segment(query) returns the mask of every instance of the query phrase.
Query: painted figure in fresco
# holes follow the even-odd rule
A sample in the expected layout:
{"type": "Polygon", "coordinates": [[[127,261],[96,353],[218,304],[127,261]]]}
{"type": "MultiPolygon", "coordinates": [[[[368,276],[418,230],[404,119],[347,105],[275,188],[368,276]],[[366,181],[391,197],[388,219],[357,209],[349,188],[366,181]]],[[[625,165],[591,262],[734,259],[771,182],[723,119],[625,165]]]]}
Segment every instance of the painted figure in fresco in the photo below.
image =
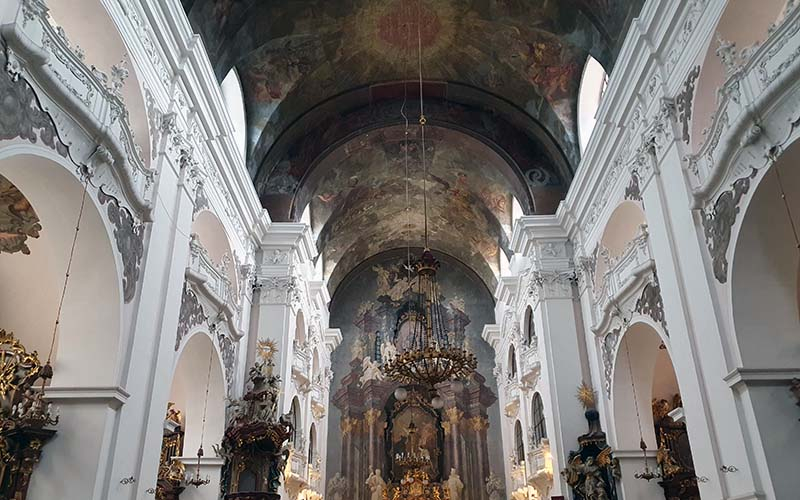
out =
{"type": "Polygon", "coordinates": [[[362,386],[367,382],[373,380],[381,381],[384,380],[384,375],[377,362],[372,360],[369,356],[363,358],[362,365],[362,374],[359,380],[359,384],[362,386]]]}
{"type": "Polygon", "coordinates": [[[450,500],[462,500],[462,494],[464,487],[464,485],[459,476],[456,472],[455,468],[451,468],[449,477],[446,482],[446,486],[448,490],[450,500]]]}
{"type": "Polygon", "coordinates": [[[381,475],[380,471],[376,468],[368,477],[365,483],[370,489],[371,493],[370,500],[383,500],[383,494],[386,484],[381,475]]]}
{"type": "Polygon", "coordinates": [[[381,348],[381,357],[384,362],[387,362],[392,360],[398,355],[398,351],[394,344],[391,340],[387,339],[382,342],[381,348]]]}
{"type": "Polygon", "coordinates": [[[355,340],[352,346],[351,351],[352,359],[365,359],[367,352],[367,348],[366,344],[363,339],[359,335],[355,340]]]}
{"type": "Polygon", "coordinates": [[[342,476],[341,472],[337,472],[335,476],[328,482],[327,488],[327,492],[329,500],[344,500],[346,493],[347,486],[346,479],[342,476]]]}

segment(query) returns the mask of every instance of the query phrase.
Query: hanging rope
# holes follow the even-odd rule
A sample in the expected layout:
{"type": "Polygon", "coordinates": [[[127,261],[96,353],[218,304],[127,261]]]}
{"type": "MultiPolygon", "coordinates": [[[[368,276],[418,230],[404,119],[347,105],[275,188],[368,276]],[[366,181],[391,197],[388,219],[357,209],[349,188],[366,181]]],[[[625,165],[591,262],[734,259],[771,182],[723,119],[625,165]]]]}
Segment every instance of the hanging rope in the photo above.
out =
{"type": "Polygon", "coordinates": [[[67,290],[79,232],[85,205],[89,182],[89,176],[85,174],[84,184],[81,201],[72,241],[63,285],[60,297],[50,345],[45,366],[49,366],[51,363],[62,311],[67,290]]]}
{"type": "Polygon", "coordinates": [[[800,249],[800,238],[798,238],[798,233],[791,210],[790,206],[787,199],[783,185],[779,167],[780,166],[776,165],[774,170],[775,170],[777,180],[780,192],[781,198],[783,202],[787,215],[792,231],[796,246],[796,248],[800,249]]]}
{"type": "Polygon", "coordinates": [[[640,437],[640,446],[643,450],[647,448],[644,442],[639,409],[637,396],[632,371],[632,367],[631,363],[627,336],[624,340],[625,344],[626,355],[630,380],[633,394],[634,404],[637,420],[638,429],[640,437]]]}

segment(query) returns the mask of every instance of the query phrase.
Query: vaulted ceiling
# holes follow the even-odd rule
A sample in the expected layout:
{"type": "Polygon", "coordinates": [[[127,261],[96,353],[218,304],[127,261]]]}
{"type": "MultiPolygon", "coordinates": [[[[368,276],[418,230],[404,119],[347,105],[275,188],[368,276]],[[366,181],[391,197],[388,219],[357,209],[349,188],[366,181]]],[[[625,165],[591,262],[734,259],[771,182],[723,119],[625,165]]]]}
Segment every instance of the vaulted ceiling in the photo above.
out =
{"type": "MultiPolygon", "coordinates": [[[[402,172],[398,168],[403,103],[413,125],[418,117],[419,95],[417,50],[421,49],[422,90],[431,136],[433,195],[453,198],[434,202],[433,226],[438,228],[432,244],[467,263],[486,280],[496,272],[498,252],[508,251],[506,234],[500,228],[510,225],[510,197],[517,197],[525,213],[552,213],[565,193],[579,160],[577,137],[577,97],[583,67],[590,54],[610,71],[626,30],[644,0],[182,0],[194,28],[202,37],[219,80],[235,67],[242,81],[247,117],[248,167],[261,200],[274,220],[297,220],[311,202],[314,227],[328,273],[339,278],[362,260],[379,251],[401,246],[400,235],[408,229],[395,215],[405,210],[402,172]],[[497,208],[501,197],[506,208],[497,208]]],[[[411,156],[420,149],[412,139],[411,156]]]]}

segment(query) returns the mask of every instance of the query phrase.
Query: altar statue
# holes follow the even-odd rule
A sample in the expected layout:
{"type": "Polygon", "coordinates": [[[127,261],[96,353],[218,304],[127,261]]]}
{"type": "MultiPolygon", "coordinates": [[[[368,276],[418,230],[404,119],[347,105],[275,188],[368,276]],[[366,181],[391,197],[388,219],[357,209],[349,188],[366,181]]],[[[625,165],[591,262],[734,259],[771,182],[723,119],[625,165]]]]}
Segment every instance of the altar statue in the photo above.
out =
{"type": "Polygon", "coordinates": [[[365,483],[370,489],[371,493],[370,500],[383,500],[383,495],[386,484],[381,475],[380,471],[376,468],[368,477],[365,483]]]}
{"type": "Polygon", "coordinates": [[[459,476],[456,472],[455,468],[451,468],[449,477],[445,483],[447,488],[449,492],[449,500],[462,500],[462,494],[464,487],[464,485],[459,476]]]}

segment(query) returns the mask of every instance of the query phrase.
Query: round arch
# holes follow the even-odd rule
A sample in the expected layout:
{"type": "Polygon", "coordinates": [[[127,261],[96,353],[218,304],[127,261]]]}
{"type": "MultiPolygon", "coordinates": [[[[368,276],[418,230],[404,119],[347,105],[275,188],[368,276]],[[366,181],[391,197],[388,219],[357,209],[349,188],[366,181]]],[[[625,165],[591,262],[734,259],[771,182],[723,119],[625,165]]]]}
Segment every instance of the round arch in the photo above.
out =
{"type": "Polygon", "coordinates": [[[184,445],[183,456],[195,456],[202,442],[207,457],[212,444],[221,442],[225,426],[225,376],[220,355],[210,335],[202,331],[196,331],[185,342],[178,354],[173,373],[169,400],[183,415],[184,445]],[[206,389],[208,389],[208,398],[206,407],[206,389]],[[205,412],[205,422],[202,420],[205,412]]]}
{"type": "Polygon", "coordinates": [[[601,289],[603,278],[608,268],[608,261],[622,254],[628,245],[640,233],[642,225],[646,224],[646,216],[639,203],[631,200],[625,200],[617,205],[609,217],[599,241],[599,244],[607,258],[598,257],[595,267],[595,289],[601,289]]]}
{"type": "MultiPolygon", "coordinates": [[[[12,147],[5,148],[0,157],[0,174],[25,197],[38,217],[42,228],[38,238],[28,238],[29,256],[20,252],[4,255],[0,262],[0,278],[4,285],[0,293],[0,316],[3,320],[2,328],[14,332],[27,348],[38,352],[43,363],[47,357],[77,219],[83,196],[84,186],[74,173],[74,165],[63,165],[64,160],[32,146],[12,147]]],[[[76,386],[80,387],[115,386],[118,374],[122,331],[122,296],[120,267],[110,233],[95,199],[96,189],[90,185],[87,193],[69,281],[53,352],[54,386],[76,386]]]]}
{"type": "Polygon", "coordinates": [[[196,215],[192,225],[192,233],[196,235],[214,265],[223,270],[231,285],[231,292],[233,297],[238,297],[239,286],[238,279],[233,260],[233,251],[227,231],[218,216],[209,210],[202,210],[196,215]]]}
{"type": "Polygon", "coordinates": [[[792,221],[797,226],[800,212],[800,171],[796,167],[800,157],[800,142],[794,141],[761,177],[752,194],[740,208],[742,215],[738,231],[734,228],[731,244],[733,248],[729,272],[730,316],[735,367],[743,373],[761,373],[763,379],[756,383],[744,380],[732,386],[743,413],[740,418],[747,423],[757,449],[763,449],[768,471],[764,471],[766,488],[772,488],[776,498],[791,497],[794,492],[790,462],[793,453],[791,441],[782,437],[800,431],[796,403],[790,392],[791,381],[800,370],[800,314],[800,257],[792,229],[792,221]],[[791,222],[781,195],[781,184],[792,218],[791,222]],[[773,429],[783,429],[777,434],[773,429]]]}
{"type": "Polygon", "coordinates": [[[118,65],[122,62],[127,63],[129,74],[122,84],[121,93],[128,112],[128,119],[137,144],[141,149],[142,158],[146,166],[150,163],[151,155],[150,132],[146,106],[143,89],[134,63],[116,24],[100,0],[72,0],[68,2],[48,2],[49,13],[54,23],[63,28],[73,46],[79,46],[84,52],[87,63],[94,66],[107,75],[112,75],[112,66],[118,65]]]}
{"type": "Polygon", "coordinates": [[[706,136],[703,131],[712,124],[713,116],[718,104],[718,95],[727,78],[727,71],[721,57],[717,53],[721,41],[734,44],[738,52],[761,41],[767,36],[770,25],[778,20],[782,14],[786,5],[786,0],[762,0],[758,2],[736,1],[728,2],[708,42],[708,47],[703,58],[699,61],[699,74],[693,75],[696,79],[692,110],[689,143],[692,151],[697,152],[702,145],[706,136]]]}
{"type": "Polygon", "coordinates": [[[522,426],[520,420],[516,419],[514,426],[514,457],[517,464],[521,464],[525,459],[525,449],[522,426]]]}

